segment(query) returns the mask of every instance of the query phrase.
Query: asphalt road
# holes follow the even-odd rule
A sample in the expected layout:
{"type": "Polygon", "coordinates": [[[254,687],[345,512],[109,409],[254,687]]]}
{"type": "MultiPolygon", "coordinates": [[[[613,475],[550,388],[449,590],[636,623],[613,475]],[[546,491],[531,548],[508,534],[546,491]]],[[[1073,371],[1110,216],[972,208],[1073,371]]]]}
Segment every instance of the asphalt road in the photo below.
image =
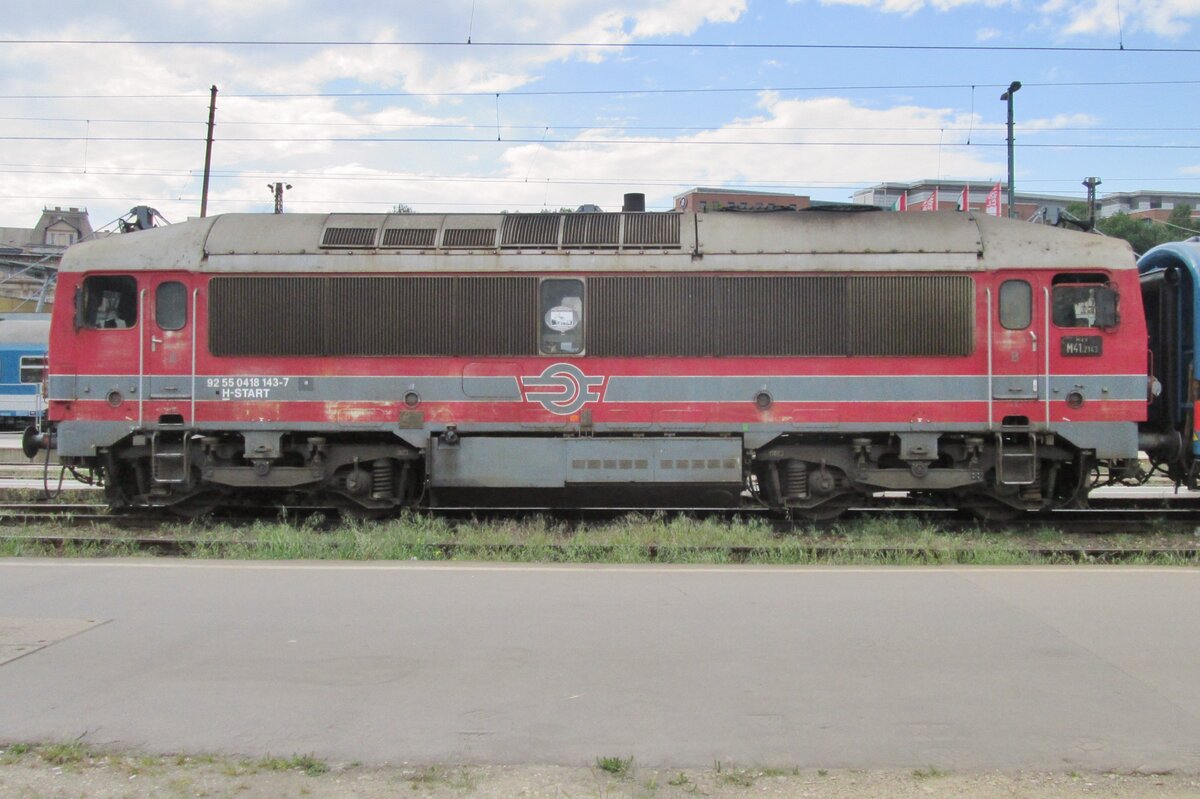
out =
{"type": "Polygon", "coordinates": [[[0,740],[83,739],[160,752],[305,753],[346,761],[589,764],[599,756],[635,756],[642,765],[711,767],[714,762],[810,767],[994,769],[1200,769],[1200,571],[1179,569],[1089,568],[960,569],[555,567],[493,565],[0,560],[0,740]]]}

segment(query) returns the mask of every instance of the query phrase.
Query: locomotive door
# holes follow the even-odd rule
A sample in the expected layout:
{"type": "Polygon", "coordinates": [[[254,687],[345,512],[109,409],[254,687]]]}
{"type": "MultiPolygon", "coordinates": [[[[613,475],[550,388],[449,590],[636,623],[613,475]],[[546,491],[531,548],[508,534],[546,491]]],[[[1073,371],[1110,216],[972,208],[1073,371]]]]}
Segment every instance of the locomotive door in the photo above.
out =
{"type": "Polygon", "coordinates": [[[146,421],[161,421],[168,416],[174,424],[192,420],[192,399],[195,356],[194,321],[192,317],[192,294],[185,280],[187,276],[182,273],[154,276],[144,281],[141,288],[143,316],[141,350],[146,400],[154,405],[153,417],[146,421]]]}
{"type": "Polygon", "coordinates": [[[994,416],[989,422],[1002,422],[1007,417],[1025,417],[1027,425],[1033,414],[1031,403],[1044,396],[1047,389],[1039,360],[1048,343],[1041,340],[1038,320],[1044,315],[1043,299],[1026,277],[1002,276],[995,299],[994,317],[991,312],[988,317],[994,320],[989,335],[991,351],[989,356],[991,396],[994,416]]]}

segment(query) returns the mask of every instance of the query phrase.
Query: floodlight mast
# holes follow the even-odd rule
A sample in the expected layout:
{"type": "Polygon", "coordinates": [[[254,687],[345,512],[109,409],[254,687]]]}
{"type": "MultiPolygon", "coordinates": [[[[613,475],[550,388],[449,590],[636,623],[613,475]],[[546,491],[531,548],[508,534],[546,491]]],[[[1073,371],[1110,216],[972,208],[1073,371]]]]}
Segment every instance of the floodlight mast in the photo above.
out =
{"type": "Polygon", "coordinates": [[[1007,145],[1008,167],[1008,183],[1007,187],[1008,201],[1008,218],[1017,218],[1015,205],[1014,152],[1014,118],[1013,97],[1022,85],[1019,81],[1013,81],[1006,92],[1001,95],[1000,99],[1007,102],[1007,145]]]}

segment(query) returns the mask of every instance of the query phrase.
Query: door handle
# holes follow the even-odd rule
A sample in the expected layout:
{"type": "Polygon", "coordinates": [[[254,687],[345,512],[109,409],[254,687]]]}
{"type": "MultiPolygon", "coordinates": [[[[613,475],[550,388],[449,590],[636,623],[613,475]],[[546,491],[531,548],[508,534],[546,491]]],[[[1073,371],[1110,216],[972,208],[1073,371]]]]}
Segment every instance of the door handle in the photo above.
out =
{"type": "Polygon", "coordinates": [[[1031,344],[1032,352],[1037,352],[1038,344],[1038,338],[1036,332],[1030,329],[1031,344]]]}
{"type": "Polygon", "coordinates": [[[163,340],[157,337],[152,335],[150,339],[152,352],[156,351],[157,345],[163,344],[163,340]]]}

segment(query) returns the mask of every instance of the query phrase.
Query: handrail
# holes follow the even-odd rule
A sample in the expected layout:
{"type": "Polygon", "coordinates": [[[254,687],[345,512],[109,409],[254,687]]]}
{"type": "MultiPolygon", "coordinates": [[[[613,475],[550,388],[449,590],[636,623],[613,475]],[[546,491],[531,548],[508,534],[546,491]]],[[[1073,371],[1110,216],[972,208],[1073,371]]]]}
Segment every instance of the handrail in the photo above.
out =
{"type": "Polygon", "coordinates": [[[144,425],[144,400],[145,394],[144,387],[145,365],[145,339],[149,332],[145,323],[145,309],[146,289],[142,288],[139,294],[138,322],[139,358],[138,393],[138,426],[140,430],[144,425]]]}
{"type": "Polygon", "coordinates": [[[193,289],[191,321],[191,380],[190,403],[190,422],[192,426],[196,427],[196,397],[197,381],[196,372],[197,350],[197,327],[198,321],[196,315],[197,303],[199,288],[193,289]]]}
{"type": "Polygon", "coordinates": [[[993,430],[994,411],[993,404],[994,400],[993,365],[993,324],[992,293],[990,287],[984,289],[987,309],[986,317],[987,321],[986,347],[987,351],[987,427],[989,431],[993,430]]]}
{"type": "Polygon", "coordinates": [[[1049,287],[1043,287],[1044,299],[1044,322],[1045,384],[1043,389],[1045,398],[1045,419],[1046,429],[1049,430],[1051,419],[1051,386],[1050,382],[1051,372],[1050,364],[1051,360],[1050,328],[1051,306],[1050,291],[1049,287]]]}

